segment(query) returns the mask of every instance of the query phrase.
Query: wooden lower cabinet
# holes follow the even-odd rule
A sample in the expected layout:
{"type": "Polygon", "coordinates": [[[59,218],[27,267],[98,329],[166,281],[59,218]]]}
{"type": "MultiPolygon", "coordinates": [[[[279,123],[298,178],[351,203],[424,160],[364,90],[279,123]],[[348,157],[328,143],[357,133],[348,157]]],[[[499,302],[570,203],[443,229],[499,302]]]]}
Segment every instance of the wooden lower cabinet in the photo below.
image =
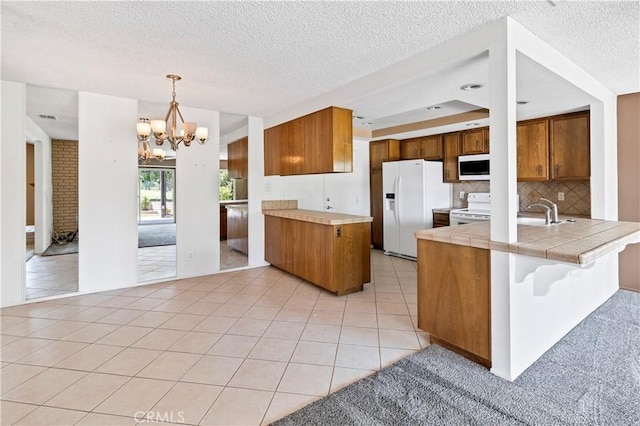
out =
{"type": "Polygon", "coordinates": [[[418,244],[418,327],[430,334],[431,341],[456,352],[487,367],[491,367],[490,250],[419,239],[418,244]]]}
{"type": "Polygon", "coordinates": [[[244,204],[245,205],[231,205],[227,206],[227,246],[240,252],[248,255],[248,205],[244,204]]]}
{"type": "Polygon", "coordinates": [[[338,295],[351,293],[363,290],[363,284],[370,282],[370,222],[330,225],[265,215],[265,260],[274,266],[291,273],[338,295]]]}
{"type": "Polygon", "coordinates": [[[226,240],[227,238],[227,211],[226,206],[222,205],[220,205],[220,240],[226,240]]]}
{"type": "Polygon", "coordinates": [[[441,227],[450,226],[450,218],[449,213],[435,212],[433,212],[433,226],[434,228],[441,227]]]}

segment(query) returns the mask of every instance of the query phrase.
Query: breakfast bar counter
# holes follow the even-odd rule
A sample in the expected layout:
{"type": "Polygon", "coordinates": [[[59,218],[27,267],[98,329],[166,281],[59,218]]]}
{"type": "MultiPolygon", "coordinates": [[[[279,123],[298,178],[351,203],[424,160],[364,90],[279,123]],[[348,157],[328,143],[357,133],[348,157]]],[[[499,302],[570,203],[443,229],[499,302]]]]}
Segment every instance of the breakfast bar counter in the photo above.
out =
{"type": "Polygon", "coordinates": [[[596,259],[614,251],[619,251],[627,245],[640,242],[640,223],[578,218],[573,222],[567,222],[565,218],[562,223],[548,226],[518,225],[518,242],[508,244],[490,240],[490,231],[489,222],[478,222],[460,226],[438,228],[417,231],[415,235],[418,240],[428,240],[453,244],[500,251],[584,265],[592,262],[596,259]]]}
{"type": "Polygon", "coordinates": [[[516,243],[491,242],[489,221],[417,231],[418,259],[418,327],[429,333],[431,341],[446,347],[490,368],[492,372],[508,380],[513,380],[576,325],[618,290],[618,254],[626,245],[640,242],[640,223],[579,218],[569,221],[565,218],[558,224],[544,225],[544,218],[519,218],[516,243]]]}

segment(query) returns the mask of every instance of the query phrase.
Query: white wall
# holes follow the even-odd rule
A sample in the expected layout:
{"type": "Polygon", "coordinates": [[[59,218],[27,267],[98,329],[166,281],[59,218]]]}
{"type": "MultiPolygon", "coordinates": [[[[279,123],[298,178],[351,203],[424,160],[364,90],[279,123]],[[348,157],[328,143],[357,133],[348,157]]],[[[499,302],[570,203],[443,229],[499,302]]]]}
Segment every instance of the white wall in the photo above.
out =
{"type": "Polygon", "coordinates": [[[138,100],[79,92],[79,227],[80,231],[79,248],[79,292],[101,291],[137,285],[137,141],[135,135],[135,126],[138,116],[138,100]]]}
{"type": "Polygon", "coordinates": [[[34,158],[35,172],[35,235],[34,250],[35,254],[41,254],[50,245],[53,226],[52,183],[51,141],[48,135],[28,117],[26,117],[25,124],[25,132],[26,140],[34,144],[35,152],[34,158]]]}
{"type": "Polygon", "coordinates": [[[25,248],[25,228],[26,224],[25,211],[26,196],[24,184],[18,184],[25,181],[26,165],[25,135],[24,126],[26,114],[25,84],[2,81],[1,90],[1,108],[0,177],[0,306],[7,306],[24,302],[25,248]]]}
{"type": "Polygon", "coordinates": [[[202,145],[195,141],[188,147],[180,146],[176,154],[176,204],[175,208],[177,255],[177,277],[182,278],[211,274],[220,270],[219,253],[219,176],[220,114],[217,112],[193,108],[181,107],[181,113],[190,121],[195,121],[199,126],[209,127],[209,140],[202,145]]]}
{"type": "Polygon", "coordinates": [[[293,176],[265,176],[265,199],[269,200],[288,199],[298,199],[298,208],[323,211],[327,206],[326,197],[331,198],[329,204],[333,207],[332,212],[345,213],[366,216],[370,216],[369,193],[369,142],[365,140],[354,140],[353,173],[339,173],[293,176]]]}

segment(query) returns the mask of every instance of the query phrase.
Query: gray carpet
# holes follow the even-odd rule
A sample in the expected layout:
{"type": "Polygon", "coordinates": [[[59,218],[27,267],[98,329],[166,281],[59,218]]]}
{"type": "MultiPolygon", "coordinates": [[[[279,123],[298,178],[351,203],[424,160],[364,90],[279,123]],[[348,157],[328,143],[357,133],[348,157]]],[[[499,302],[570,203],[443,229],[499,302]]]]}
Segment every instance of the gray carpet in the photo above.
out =
{"type": "Polygon", "coordinates": [[[176,245],[176,223],[170,223],[168,224],[147,224],[138,226],[138,248],[147,247],[171,245],[176,245]]]}
{"type": "Polygon", "coordinates": [[[75,239],[74,241],[62,244],[54,243],[49,246],[42,254],[41,256],[50,256],[70,254],[78,253],[79,243],[78,239],[75,239]]]}
{"type": "Polygon", "coordinates": [[[293,425],[640,425],[640,294],[621,290],[582,322],[512,383],[501,379],[483,367],[438,346],[433,345],[302,409],[274,423],[279,426],[293,425]]]}

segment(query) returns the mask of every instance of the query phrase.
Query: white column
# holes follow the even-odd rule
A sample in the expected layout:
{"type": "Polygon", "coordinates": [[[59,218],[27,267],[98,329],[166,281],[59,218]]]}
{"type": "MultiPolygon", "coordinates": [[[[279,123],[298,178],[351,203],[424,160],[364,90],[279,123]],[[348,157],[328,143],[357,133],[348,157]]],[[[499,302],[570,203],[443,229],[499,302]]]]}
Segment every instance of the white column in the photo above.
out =
{"type": "Polygon", "coordinates": [[[177,258],[177,277],[182,278],[212,274],[220,270],[220,259],[219,248],[220,244],[219,189],[219,156],[220,134],[220,112],[185,107],[181,107],[181,111],[186,120],[197,122],[199,126],[209,127],[209,139],[203,146],[194,140],[189,148],[181,144],[176,154],[175,203],[177,258]]]}
{"type": "Polygon", "coordinates": [[[1,92],[1,112],[0,171],[0,291],[0,306],[8,306],[24,302],[25,270],[25,248],[26,240],[25,233],[26,219],[25,210],[26,196],[25,192],[26,172],[25,133],[24,126],[26,114],[26,89],[24,84],[20,83],[2,81],[1,92]]]}
{"type": "Polygon", "coordinates": [[[248,117],[248,198],[249,220],[248,228],[249,242],[249,266],[261,266],[267,264],[264,259],[264,219],[261,210],[261,202],[265,197],[264,156],[264,134],[263,119],[256,117],[248,117]]]}
{"type": "Polygon", "coordinates": [[[490,101],[490,150],[491,172],[490,188],[491,196],[491,240],[501,242],[508,243],[517,241],[517,230],[516,217],[517,213],[516,148],[516,52],[508,32],[508,20],[503,37],[489,49],[490,101]]]}
{"type": "Polygon", "coordinates": [[[591,180],[590,184],[591,196],[591,217],[595,219],[618,220],[618,195],[617,156],[617,103],[615,98],[604,100],[600,102],[593,102],[590,106],[590,148],[591,180]]]}
{"type": "Polygon", "coordinates": [[[94,292],[137,285],[137,187],[138,183],[137,160],[137,142],[135,128],[138,116],[138,100],[81,92],[79,96],[79,237],[79,292],[94,292]]]}

